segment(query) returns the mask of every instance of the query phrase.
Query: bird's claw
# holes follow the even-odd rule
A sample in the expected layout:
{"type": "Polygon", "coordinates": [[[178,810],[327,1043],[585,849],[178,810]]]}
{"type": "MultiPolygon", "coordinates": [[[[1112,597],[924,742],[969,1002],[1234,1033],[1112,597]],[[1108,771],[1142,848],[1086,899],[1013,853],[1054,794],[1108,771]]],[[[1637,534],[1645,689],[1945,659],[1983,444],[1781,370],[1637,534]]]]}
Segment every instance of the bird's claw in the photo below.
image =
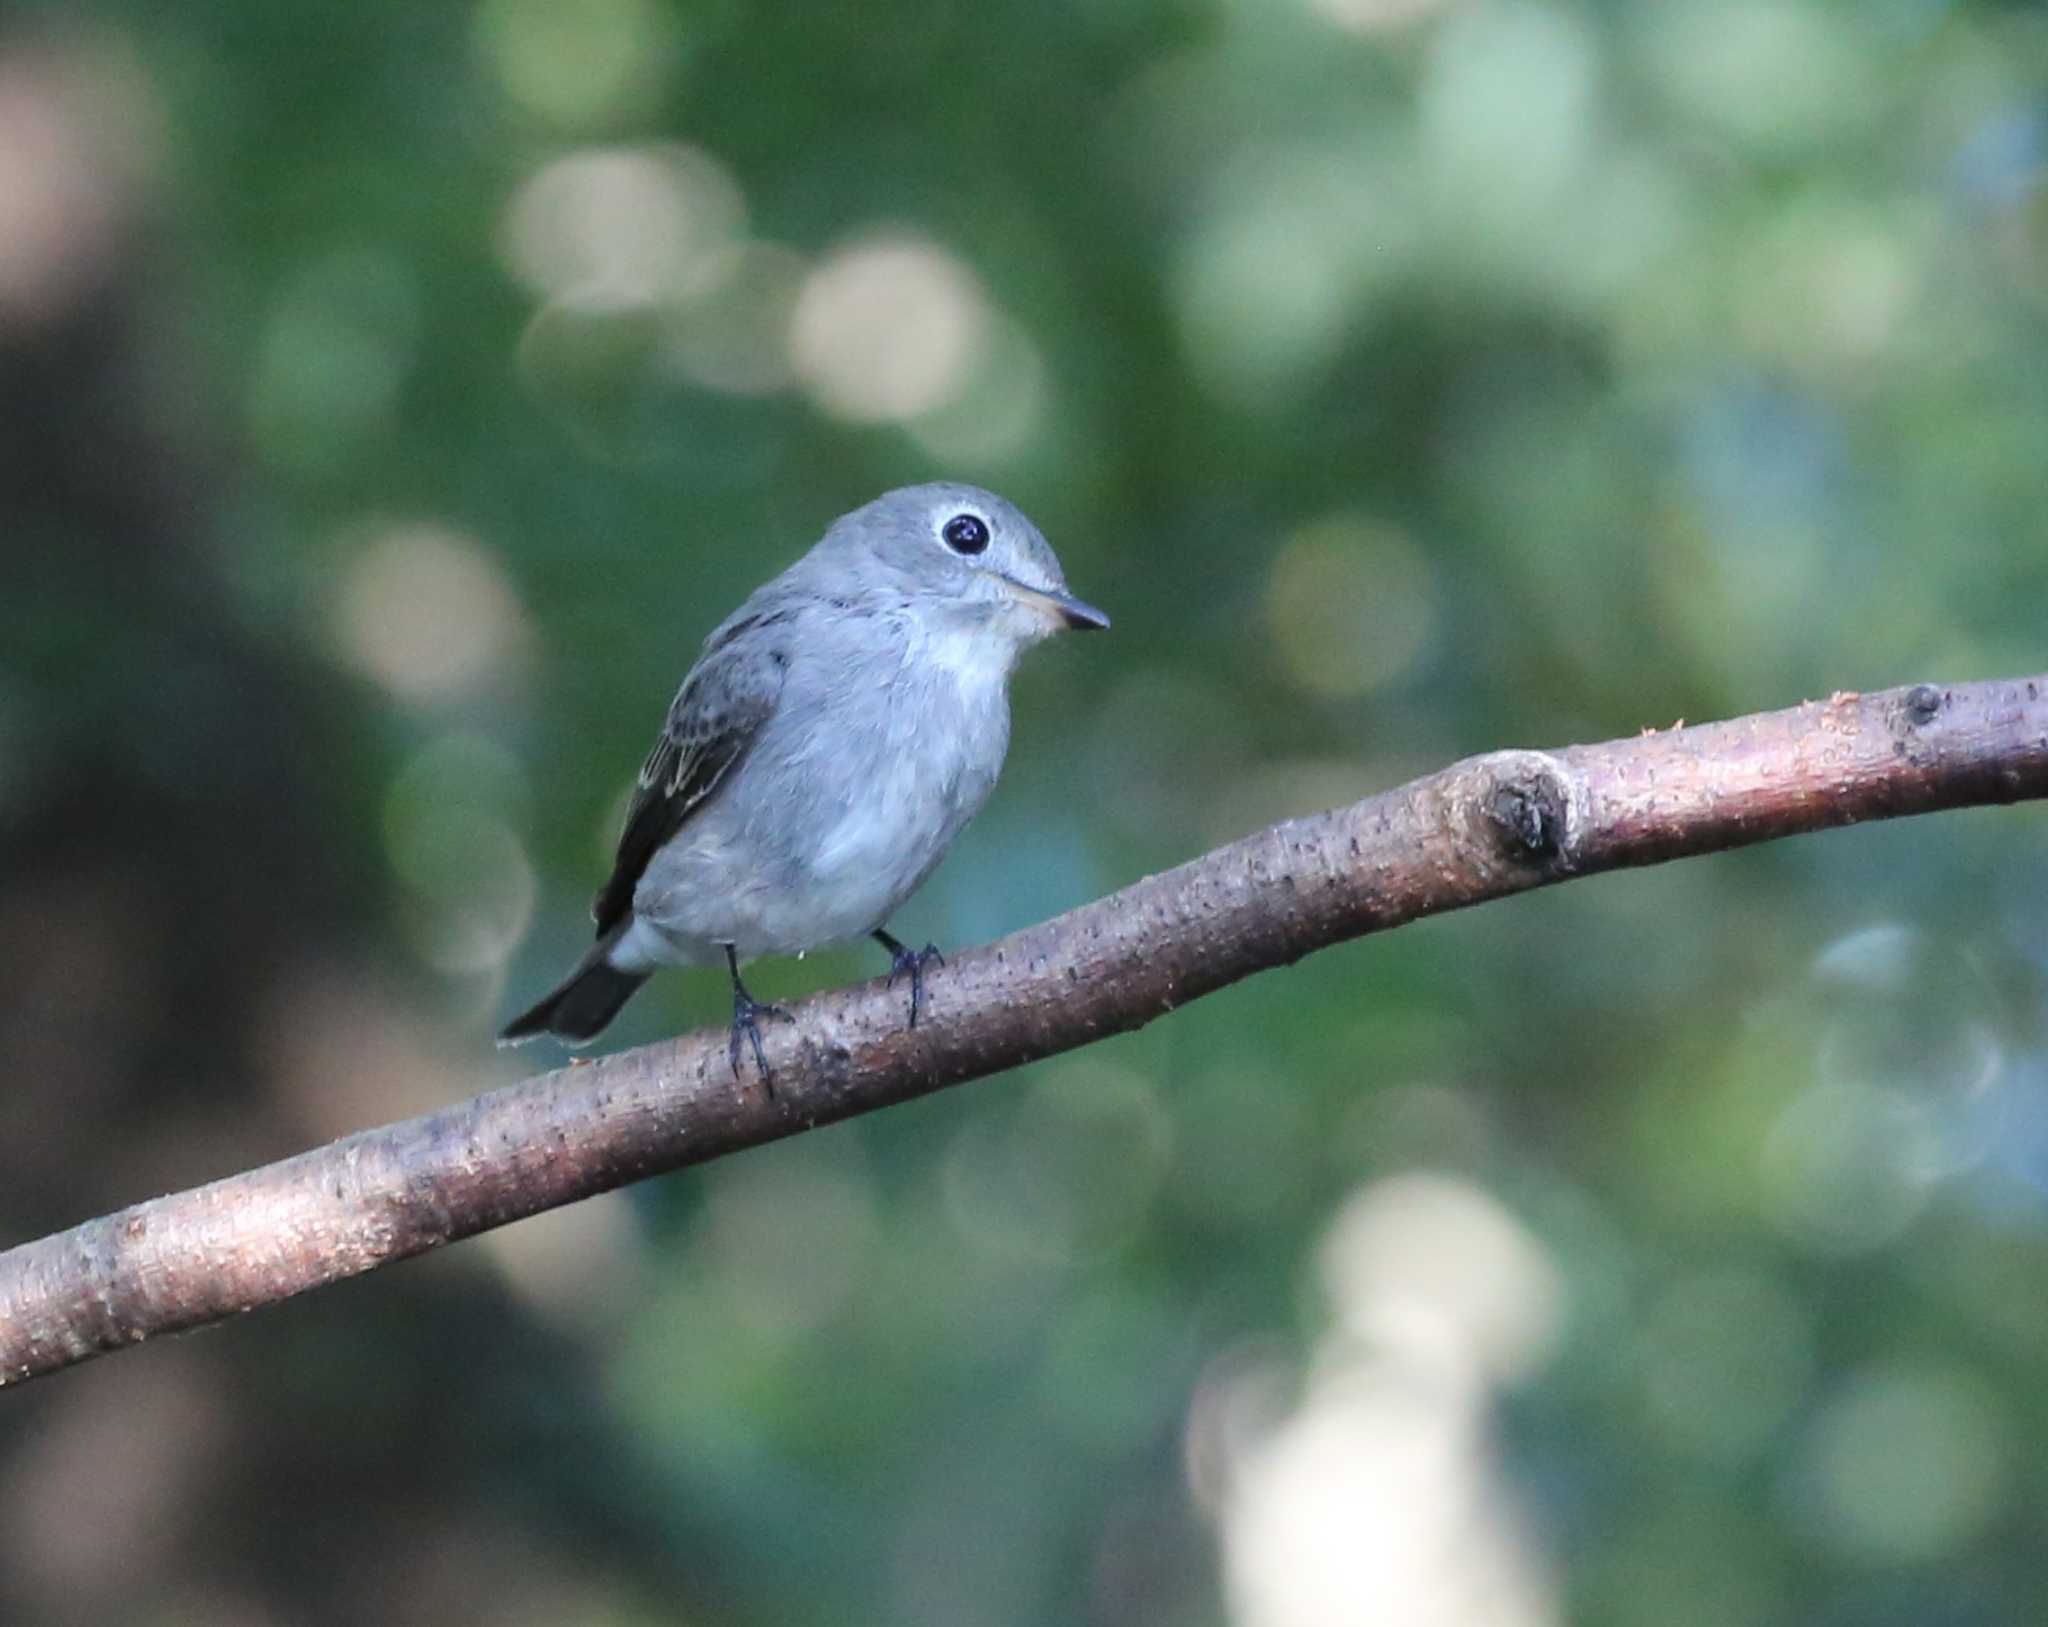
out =
{"type": "Polygon", "coordinates": [[[735,1082],[740,1080],[742,1039],[750,1045],[759,1075],[769,1095],[774,1095],[773,1073],[766,1060],[758,1019],[764,1017],[792,1020],[791,1014],[785,1007],[756,1001],[742,993],[735,992],[729,1039],[729,1063],[735,1082]]]}
{"type": "Polygon", "coordinates": [[[916,1028],[923,1002],[923,976],[926,965],[945,965],[945,958],[934,944],[928,943],[921,949],[915,951],[899,944],[892,951],[892,964],[887,985],[893,988],[899,978],[907,973],[911,983],[909,1028],[916,1028]]]}

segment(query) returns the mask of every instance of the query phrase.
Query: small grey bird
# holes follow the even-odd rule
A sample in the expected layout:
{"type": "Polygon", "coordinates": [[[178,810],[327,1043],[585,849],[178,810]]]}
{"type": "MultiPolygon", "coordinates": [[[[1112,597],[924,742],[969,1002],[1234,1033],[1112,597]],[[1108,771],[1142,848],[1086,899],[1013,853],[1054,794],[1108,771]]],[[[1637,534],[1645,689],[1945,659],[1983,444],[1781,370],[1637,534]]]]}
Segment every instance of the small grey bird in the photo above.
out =
{"type": "Polygon", "coordinates": [[[1106,629],[1108,617],[1068,593],[1058,558],[1033,524],[1004,498],[964,484],[934,483],[892,491],[839,519],[804,557],[757,591],[706,640],[637,779],[611,876],[592,904],[598,941],[559,987],[501,1031],[501,1045],[549,1034],[573,1043],[593,1039],[656,968],[725,961],[734,993],[729,1059],[737,1077],[743,1038],[766,1080],[758,1018],[786,1014],[751,998],[738,965],[763,953],[791,954],[869,935],[892,955],[891,981],[908,974],[913,1028],[923,1003],[923,972],[938,950],[912,951],[885,930],[888,918],[927,877],[993,789],[1009,738],[1008,678],[1021,651],[1061,629],[1106,629]]]}

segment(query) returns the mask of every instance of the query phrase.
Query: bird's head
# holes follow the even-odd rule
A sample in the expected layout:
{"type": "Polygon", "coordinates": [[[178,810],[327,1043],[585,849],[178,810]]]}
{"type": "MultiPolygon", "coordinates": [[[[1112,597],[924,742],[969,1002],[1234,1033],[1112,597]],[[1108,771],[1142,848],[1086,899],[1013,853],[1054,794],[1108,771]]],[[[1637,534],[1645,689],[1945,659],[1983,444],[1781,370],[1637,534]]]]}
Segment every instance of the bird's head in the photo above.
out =
{"type": "Polygon", "coordinates": [[[1010,502],[986,490],[958,483],[940,482],[893,490],[841,519],[824,543],[921,613],[950,622],[979,625],[1016,646],[1028,645],[1059,631],[1107,629],[1109,617],[1069,593],[1057,555],[1031,521],[1010,502]]]}

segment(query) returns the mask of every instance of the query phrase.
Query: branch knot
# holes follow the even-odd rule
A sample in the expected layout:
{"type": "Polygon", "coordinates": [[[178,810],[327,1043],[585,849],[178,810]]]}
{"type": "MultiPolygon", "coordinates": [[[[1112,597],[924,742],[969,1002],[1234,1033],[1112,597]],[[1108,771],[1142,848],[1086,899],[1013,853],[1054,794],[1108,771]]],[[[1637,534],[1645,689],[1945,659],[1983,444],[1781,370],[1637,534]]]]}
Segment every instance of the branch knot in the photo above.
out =
{"type": "Polygon", "coordinates": [[[1567,869],[1582,801],[1577,778],[1560,759],[1548,753],[1524,750],[1496,752],[1478,760],[1484,787],[1476,801],[1484,826],[1503,855],[1515,863],[1551,870],[1567,869]]]}
{"type": "Polygon", "coordinates": [[[1945,696],[1934,685],[1922,684],[1914,687],[1906,693],[1901,704],[1901,715],[1908,724],[1917,727],[1930,723],[1942,712],[1945,696]]]}

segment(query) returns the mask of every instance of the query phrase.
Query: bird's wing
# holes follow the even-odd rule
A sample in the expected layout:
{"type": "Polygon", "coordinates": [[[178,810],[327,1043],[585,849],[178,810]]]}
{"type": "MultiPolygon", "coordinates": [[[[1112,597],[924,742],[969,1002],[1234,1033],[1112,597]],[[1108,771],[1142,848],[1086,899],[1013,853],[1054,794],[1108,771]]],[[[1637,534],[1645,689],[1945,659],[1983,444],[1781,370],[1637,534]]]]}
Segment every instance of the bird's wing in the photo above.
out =
{"type": "Polygon", "coordinates": [[[662,732],[641,769],[624,824],[611,877],[594,898],[592,912],[600,938],[628,914],[638,882],[655,853],[676,834],[743,757],[778,703],[788,658],[777,642],[742,636],[789,618],[773,614],[738,618],[715,633],[673,701],[662,732]]]}

